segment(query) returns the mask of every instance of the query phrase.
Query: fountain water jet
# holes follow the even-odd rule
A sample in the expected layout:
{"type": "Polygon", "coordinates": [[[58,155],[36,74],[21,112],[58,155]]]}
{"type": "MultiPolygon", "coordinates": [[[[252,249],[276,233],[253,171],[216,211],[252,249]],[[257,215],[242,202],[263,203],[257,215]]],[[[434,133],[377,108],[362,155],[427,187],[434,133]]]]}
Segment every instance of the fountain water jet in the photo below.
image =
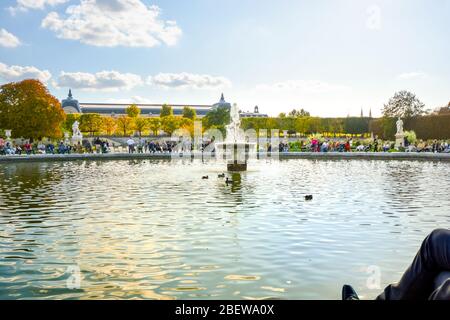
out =
{"type": "Polygon", "coordinates": [[[216,149],[221,156],[227,161],[227,170],[231,172],[246,171],[247,169],[247,163],[249,159],[251,150],[252,152],[256,144],[247,142],[240,127],[241,123],[239,110],[236,104],[233,104],[230,110],[230,116],[231,120],[230,124],[226,126],[226,137],[225,142],[216,144],[216,149]]]}

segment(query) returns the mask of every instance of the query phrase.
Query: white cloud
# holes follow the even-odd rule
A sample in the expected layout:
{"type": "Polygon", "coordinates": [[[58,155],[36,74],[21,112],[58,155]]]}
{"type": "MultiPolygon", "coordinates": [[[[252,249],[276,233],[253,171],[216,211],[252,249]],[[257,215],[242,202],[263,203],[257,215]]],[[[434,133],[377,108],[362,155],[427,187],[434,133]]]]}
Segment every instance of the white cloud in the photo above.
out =
{"type": "Polygon", "coordinates": [[[111,47],[121,46],[134,47],[153,47],[163,43],[169,46],[175,45],[180,37],[182,32],[175,21],[164,21],[159,18],[161,12],[158,6],[147,6],[140,0],[81,0],[81,4],[70,6],[66,11],[66,16],[61,16],[56,12],[50,12],[42,22],[42,27],[54,31],[59,39],[77,40],[85,44],[94,46],[111,47]]]}
{"type": "Polygon", "coordinates": [[[130,90],[131,89],[142,84],[143,82],[140,76],[129,73],[120,73],[116,71],[103,71],[94,74],[90,73],[84,73],[80,72],[70,73],[62,72],[54,84],[55,87],[64,87],[84,90],[89,91],[116,91],[120,89],[130,90]]]}
{"type": "Polygon", "coordinates": [[[320,93],[343,92],[347,92],[351,90],[348,86],[332,84],[326,82],[315,80],[286,80],[288,81],[279,82],[271,84],[261,84],[256,87],[257,90],[266,90],[279,92],[282,91],[292,91],[298,93],[308,93],[312,94],[317,93],[322,94],[320,93]]]}
{"type": "Polygon", "coordinates": [[[235,93],[235,96],[239,97],[239,103],[243,110],[248,110],[252,109],[254,105],[258,105],[261,112],[276,116],[281,112],[288,112],[295,108],[296,109],[303,108],[316,116],[344,116],[348,113],[355,114],[359,114],[361,106],[359,102],[355,104],[354,92],[351,87],[346,85],[317,80],[298,79],[296,80],[289,80],[272,83],[265,83],[257,85],[255,87],[235,93]]]}
{"type": "Polygon", "coordinates": [[[19,39],[14,35],[10,33],[6,30],[4,29],[0,29],[0,46],[6,47],[9,48],[13,48],[17,47],[22,44],[21,43],[19,39]]]}
{"type": "Polygon", "coordinates": [[[17,0],[17,3],[15,7],[10,7],[8,8],[12,14],[14,14],[18,11],[26,11],[30,9],[37,9],[41,10],[45,8],[47,6],[54,6],[56,5],[65,3],[69,1],[70,0],[17,0]]]}
{"type": "Polygon", "coordinates": [[[177,73],[161,73],[154,76],[148,78],[148,84],[160,87],[167,88],[186,88],[209,89],[231,87],[231,82],[227,79],[223,77],[219,77],[203,74],[177,73]]]}
{"type": "Polygon", "coordinates": [[[51,73],[47,70],[39,70],[38,68],[31,66],[9,66],[0,62],[0,79],[1,79],[7,82],[11,82],[20,81],[26,79],[37,79],[45,83],[49,81],[51,77],[51,73]]]}
{"type": "Polygon", "coordinates": [[[421,72],[411,72],[407,73],[403,73],[397,76],[397,79],[402,80],[406,80],[417,79],[426,77],[426,74],[421,72]]]}

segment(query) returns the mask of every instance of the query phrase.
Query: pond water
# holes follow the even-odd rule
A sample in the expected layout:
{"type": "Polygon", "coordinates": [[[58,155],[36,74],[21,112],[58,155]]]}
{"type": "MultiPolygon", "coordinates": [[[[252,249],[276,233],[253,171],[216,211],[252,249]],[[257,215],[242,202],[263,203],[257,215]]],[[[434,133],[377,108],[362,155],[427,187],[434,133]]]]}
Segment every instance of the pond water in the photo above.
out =
{"type": "Polygon", "coordinates": [[[261,299],[270,298],[293,299],[340,299],[341,284],[352,283],[363,298],[374,298],[387,284],[398,280],[411,261],[425,236],[434,228],[450,226],[450,164],[437,162],[344,160],[338,161],[312,160],[258,161],[251,164],[248,172],[232,175],[233,183],[228,185],[216,176],[223,171],[223,165],[213,162],[140,160],[136,161],[89,161],[0,164],[0,299],[261,299]],[[314,195],[313,201],[304,201],[307,194],[314,195]]]}

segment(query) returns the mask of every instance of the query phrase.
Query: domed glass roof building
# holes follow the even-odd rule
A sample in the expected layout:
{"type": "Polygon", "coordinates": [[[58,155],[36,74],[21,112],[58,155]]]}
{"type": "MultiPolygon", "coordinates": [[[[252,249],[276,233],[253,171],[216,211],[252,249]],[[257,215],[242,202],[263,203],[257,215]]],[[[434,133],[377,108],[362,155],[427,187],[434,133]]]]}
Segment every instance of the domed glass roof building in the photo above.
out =
{"type": "Polygon", "coordinates": [[[81,109],[78,100],[74,99],[72,94],[71,89],[69,89],[69,93],[67,98],[62,100],[62,107],[66,114],[68,114],[81,113],[81,109]]]}
{"type": "Polygon", "coordinates": [[[212,105],[212,109],[215,110],[219,108],[226,108],[230,110],[231,109],[231,105],[228,101],[227,103],[224,98],[224,94],[222,93],[221,97],[219,102],[212,105]]]}

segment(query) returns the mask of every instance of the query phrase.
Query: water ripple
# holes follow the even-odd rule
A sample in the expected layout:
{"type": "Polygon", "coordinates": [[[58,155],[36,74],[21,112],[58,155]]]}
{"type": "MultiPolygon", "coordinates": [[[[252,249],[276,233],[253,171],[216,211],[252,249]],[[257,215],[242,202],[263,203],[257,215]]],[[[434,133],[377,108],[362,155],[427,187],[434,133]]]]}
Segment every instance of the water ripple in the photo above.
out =
{"type": "Polygon", "coordinates": [[[293,299],[337,299],[343,283],[353,282],[365,298],[375,297],[381,291],[366,289],[367,267],[375,265],[380,268],[382,285],[397,281],[410,262],[425,235],[435,228],[448,227],[450,220],[450,193],[449,164],[405,161],[348,161],[288,160],[284,161],[253,162],[247,173],[229,175],[234,184],[227,185],[215,176],[223,171],[223,166],[217,163],[154,161],[83,161],[55,163],[1,164],[0,170],[0,299],[265,299],[270,298],[293,299]],[[69,289],[66,284],[71,275],[67,268],[74,266],[81,270],[81,288],[69,289]],[[314,194],[313,201],[304,201],[305,194],[314,194]],[[210,176],[209,180],[200,179],[205,174],[210,176]]]}

